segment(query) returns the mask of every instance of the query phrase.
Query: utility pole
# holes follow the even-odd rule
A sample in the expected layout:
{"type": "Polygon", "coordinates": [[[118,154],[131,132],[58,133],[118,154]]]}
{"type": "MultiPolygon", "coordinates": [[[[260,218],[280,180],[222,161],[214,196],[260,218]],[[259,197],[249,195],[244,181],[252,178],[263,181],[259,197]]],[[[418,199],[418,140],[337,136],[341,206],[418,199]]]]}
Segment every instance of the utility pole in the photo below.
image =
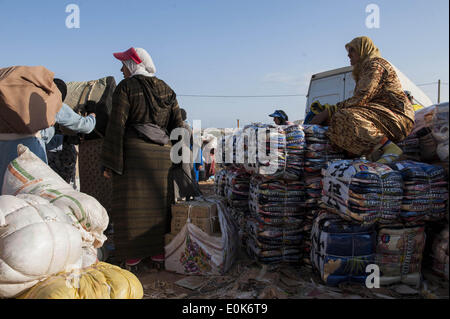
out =
{"type": "Polygon", "coordinates": [[[237,119],[237,128],[239,128],[239,119],[237,119]]]}
{"type": "Polygon", "coordinates": [[[441,81],[439,78],[438,83],[438,105],[440,102],[440,91],[441,85],[441,81]]]}

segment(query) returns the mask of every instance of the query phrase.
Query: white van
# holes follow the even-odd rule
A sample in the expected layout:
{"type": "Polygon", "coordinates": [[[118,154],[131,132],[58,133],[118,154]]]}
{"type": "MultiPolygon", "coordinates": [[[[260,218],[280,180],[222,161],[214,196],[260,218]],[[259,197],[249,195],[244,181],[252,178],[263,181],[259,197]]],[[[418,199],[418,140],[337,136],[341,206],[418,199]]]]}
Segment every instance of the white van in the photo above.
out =
{"type": "MultiPolygon", "coordinates": [[[[322,104],[335,104],[351,97],[355,87],[355,82],[352,76],[352,66],[349,66],[312,75],[308,91],[305,113],[305,118],[309,111],[311,103],[318,101],[322,104]]],[[[429,97],[399,70],[394,66],[393,66],[399,78],[404,90],[410,91],[416,103],[426,107],[433,104],[429,97]]]]}

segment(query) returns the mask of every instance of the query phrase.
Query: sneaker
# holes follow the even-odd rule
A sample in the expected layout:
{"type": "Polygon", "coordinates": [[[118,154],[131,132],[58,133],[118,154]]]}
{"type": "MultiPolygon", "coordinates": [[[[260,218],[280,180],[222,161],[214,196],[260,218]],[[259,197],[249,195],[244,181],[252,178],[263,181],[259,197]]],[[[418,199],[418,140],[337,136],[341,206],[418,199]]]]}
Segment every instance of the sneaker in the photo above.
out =
{"type": "Polygon", "coordinates": [[[155,262],[162,262],[166,259],[165,258],[164,254],[159,254],[161,255],[156,255],[151,257],[151,260],[155,262]]]}
{"type": "Polygon", "coordinates": [[[140,263],[142,259],[128,259],[127,261],[126,259],[126,263],[125,261],[126,266],[135,266],[140,263]]]}

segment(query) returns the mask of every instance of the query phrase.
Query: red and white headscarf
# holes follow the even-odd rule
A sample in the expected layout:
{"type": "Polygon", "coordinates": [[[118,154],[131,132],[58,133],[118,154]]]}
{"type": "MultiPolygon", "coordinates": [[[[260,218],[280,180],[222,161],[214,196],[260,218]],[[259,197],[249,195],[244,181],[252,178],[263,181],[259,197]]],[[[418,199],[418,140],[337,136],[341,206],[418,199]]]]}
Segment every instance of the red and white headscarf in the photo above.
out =
{"type": "Polygon", "coordinates": [[[123,62],[130,72],[131,76],[138,75],[150,76],[151,77],[155,76],[156,70],[152,58],[146,50],[142,48],[134,48],[132,47],[126,51],[118,53],[113,53],[114,57],[123,62]]]}

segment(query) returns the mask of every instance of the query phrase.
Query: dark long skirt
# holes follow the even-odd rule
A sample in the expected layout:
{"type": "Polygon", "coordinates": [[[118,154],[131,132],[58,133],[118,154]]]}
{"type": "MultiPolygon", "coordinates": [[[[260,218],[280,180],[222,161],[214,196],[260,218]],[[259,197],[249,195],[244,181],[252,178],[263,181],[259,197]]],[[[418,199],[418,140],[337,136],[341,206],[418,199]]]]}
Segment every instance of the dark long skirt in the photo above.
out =
{"type": "Polygon", "coordinates": [[[169,146],[160,146],[148,143],[138,138],[126,137],[124,143],[124,168],[123,175],[114,174],[113,181],[113,191],[112,208],[110,216],[114,224],[114,244],[116,249],[114,255],[121,260],[126,259],[143,258],[164,253],[164,234],[170,231],[170,208],[168,196],[168,175],[171,164],[169,146]]]}

